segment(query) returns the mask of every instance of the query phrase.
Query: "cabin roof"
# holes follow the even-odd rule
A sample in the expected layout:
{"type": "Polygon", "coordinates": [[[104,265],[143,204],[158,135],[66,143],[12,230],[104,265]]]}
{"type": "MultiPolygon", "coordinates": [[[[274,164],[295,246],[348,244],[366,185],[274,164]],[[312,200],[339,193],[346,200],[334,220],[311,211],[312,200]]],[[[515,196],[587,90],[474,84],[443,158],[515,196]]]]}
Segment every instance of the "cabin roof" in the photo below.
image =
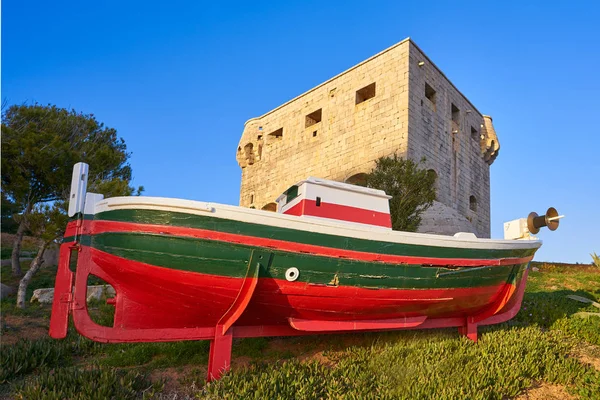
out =
{"type": "Polygon", "coordinates": [[[393,197],[388,195],[382,190],[364,187],[335,181],[327,180],[319,178],[312,177],[308,177],[308,178],[297,183],[293,186],[298,186],[298,187],[304,183],[308,183],[316,185],[339,189],[358,193],[367,194],[372,196],[379,197],[387,199],[391,199],[393,197]]]}

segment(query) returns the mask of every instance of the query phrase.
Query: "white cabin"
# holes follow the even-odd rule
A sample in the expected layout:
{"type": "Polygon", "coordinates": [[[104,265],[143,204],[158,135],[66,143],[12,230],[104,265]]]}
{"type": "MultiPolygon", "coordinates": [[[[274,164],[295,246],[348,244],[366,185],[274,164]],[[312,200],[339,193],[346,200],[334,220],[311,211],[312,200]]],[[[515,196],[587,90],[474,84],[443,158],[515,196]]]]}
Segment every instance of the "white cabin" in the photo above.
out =
{"type": "Polygon", "coordinates": [[[391,220],[389,208],[389,197],[384,191],[318,178],[311,177],[299,182],[288,189],[276,200],[278,205],[278,212],[284,214],[317,218],[324,218],[387,228],[391,230],[391,220]]]}

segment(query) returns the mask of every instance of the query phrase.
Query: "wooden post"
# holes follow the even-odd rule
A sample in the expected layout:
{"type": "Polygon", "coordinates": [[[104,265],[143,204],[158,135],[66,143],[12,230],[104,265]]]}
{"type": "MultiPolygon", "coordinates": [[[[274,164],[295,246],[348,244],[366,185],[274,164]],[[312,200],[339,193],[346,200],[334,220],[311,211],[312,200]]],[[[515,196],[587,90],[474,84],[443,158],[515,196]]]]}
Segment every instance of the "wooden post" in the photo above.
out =
{"type": "Polygon", "coordinates": [[[223,325],[218,325],[216,330],[215,337],[210,343],[210,348],[208,369],[207,376],[207,382],[220,379],[223,373],[227,372],[230,368],[231,353],[233,336],[231,330],[227,330],[226,334],[221,334],[223,325]]]}
{"type": "Polygon", "coordinates": [[[465,320],[465,325],[462,326],[458,328],[460,334],[465,336],[475,342],[477,342],[478,338],[477,331],[477,323],[473,322],[472,318],[468,317],[465,320]]]}

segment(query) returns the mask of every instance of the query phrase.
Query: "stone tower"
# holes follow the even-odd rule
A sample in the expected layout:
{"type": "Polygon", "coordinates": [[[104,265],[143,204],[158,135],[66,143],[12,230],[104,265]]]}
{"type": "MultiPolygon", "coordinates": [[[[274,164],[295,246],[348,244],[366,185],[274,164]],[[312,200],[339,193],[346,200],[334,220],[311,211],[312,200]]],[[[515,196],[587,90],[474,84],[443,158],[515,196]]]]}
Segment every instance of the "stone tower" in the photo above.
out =
{"type": "Polygon", "coordinates": [[[482,115],[430,60],[413,41],[408,38],[261,116],[247,121],[237,150],[237,160],[242,170],[240,205],[275,211],[275,199],[291,185],[310,176],[359,184],[372,169],[377,158],[394,153],[418,161],[425,156],[424,167],[436,173],[437,202],[424,214],[419,232],[453,234],[460,231],[476,233],[480,237],[490,237],[490,166],[498,155],[499,143],[493,128],[491,117],[482,115]]]}

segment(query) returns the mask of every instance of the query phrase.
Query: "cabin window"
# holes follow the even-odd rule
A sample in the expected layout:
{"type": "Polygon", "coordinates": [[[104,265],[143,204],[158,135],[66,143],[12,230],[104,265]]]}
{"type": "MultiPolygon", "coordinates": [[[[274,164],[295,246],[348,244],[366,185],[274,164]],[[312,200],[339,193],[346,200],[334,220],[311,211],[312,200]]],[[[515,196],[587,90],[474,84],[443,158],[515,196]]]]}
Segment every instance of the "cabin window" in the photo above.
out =
{"type": "Polygon", "coordinates": [[[425,83],[425,96],[432,104],[435,111],[436,101],[436,92],[429,84],[425,83]]]}
{"type": "Polygon", "coordinates": [[[316,206],[319,207],[320,207],[321,203],[321,197],[316,197],[316,206]]]}
{"type": "Polygon", "coordinates": [[[285,192],[286,196],[286,203],[288,203],[292,200],[298,196],[298,186],[295,185],[291,187],[285,192]]]}
{"type": "Polygon", "coordinates": [[[269,132],[269,137],[274,139],[278,139],[278,140],[282,139],[283,135],[283,128],[280,128],[276,130],[270,133],[269,132]]]}
{"type": "Polygon", "coordinates": [[[305,127],[307,128],[320,122],[321,122],[322,118],[322,109],[319,109],[315,111],[307,115],[306,114],[305,123],[305,127]]]}
{"type": "Polygon", "coordinates": [[[373,83],[357,91],[356,92],[355,104],[359,104],[374,97],[375,97],[376,91],[376,83],[373,83]]]}
{"type": "Polygon", "coordinates": [[[476,212],[477,210],[477,202],[475,196],[471,195],[469,198],[469,209],[472,211],[476,212]]]}

